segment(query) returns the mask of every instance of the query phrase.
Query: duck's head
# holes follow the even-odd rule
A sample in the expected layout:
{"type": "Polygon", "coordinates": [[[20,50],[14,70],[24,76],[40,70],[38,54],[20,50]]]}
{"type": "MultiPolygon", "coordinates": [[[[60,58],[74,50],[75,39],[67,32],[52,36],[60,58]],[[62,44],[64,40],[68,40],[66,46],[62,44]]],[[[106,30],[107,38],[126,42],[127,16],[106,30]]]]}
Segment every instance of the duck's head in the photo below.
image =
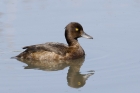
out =
{"type": "Polygon", "coordinates": [[[73,42],[75,40],[77,40],[77,38],[82,37],[89,39],[93,39],[93,37],[85,33],[82,26],[78,23],[76,22],[72,22],[68,24],[65,28],[65,36],[68,43],[69,44],[73,42]]]}

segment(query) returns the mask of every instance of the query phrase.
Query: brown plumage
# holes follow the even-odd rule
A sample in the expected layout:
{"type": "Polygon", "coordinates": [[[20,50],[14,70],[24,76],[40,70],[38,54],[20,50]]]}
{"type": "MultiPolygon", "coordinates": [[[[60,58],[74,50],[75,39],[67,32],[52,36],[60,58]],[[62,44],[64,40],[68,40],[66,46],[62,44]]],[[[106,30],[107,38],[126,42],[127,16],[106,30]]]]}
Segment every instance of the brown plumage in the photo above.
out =
{"type": "Polygon", "coordinates": [[[24,59],[39,60],[59,60],[76,59],[82,57],[86,54],[85,53],[84,51],[78,42],[77,38],[81,37],[90,38],[88,39],[93,39],[92,37],[88,35],[84,32],[82,27],[79,23],[73,22],[69,23],[65,28],[65,37],[68,44],[68,45],[61,43],[49,42],[47,43],[34,45],[28,46],[23,47],[23,49],[27,49],[25,51],[16,56],[16,58],[20,59],[24,59]]]}

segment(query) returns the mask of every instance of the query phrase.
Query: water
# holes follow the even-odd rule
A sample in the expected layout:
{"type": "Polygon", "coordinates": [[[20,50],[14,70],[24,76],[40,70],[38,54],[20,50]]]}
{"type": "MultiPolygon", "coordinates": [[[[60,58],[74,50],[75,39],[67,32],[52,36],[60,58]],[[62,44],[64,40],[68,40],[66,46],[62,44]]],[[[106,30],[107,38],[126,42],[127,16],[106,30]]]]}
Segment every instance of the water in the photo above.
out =
{"type": "Polygon", "coordinates": [[[37,92],[46,93],[44,92],[54,93],[58,92],[59,93],[75,93],[79,92],[83,93],[87,92],[106,93],[140,93],[140,72],[139,74],[140,68],[140,42],[139,44],[140,36],[140,25],[140,0],[124,0],[120,1],[112,0],[87,0],[60,0],[56,1],[46,0],[1,0],[0,3],[0,74],[0,92],[3,93],[32,93],[30,92],[39,93],[37,92]],[[37,66],[33,63],[25,63],[14,59],[10,59],[11,57],[16,55],[23,51],[22,48],[27,45],[38,44],[52,41],[53,42],[57,42],[66,43],[64,36],[64,27],[70,22],[79,22],[83,27],[86,33],[92,36],[95,39],[92,40],[80,38],[79,41],[86,53],[85,59],[82,61],[76,61],[80,63],[67,62],[68,64],[53,64],[49,67],[44,67],[43,65],[37,66]],[[75,84],[82,86],[77,89],[75,84]],[[73,77],[70,81],[69,76],[73,77]],[[85,82],[81,83],[83,79],[85,82]],[[84,79],[86,76],[88,79],[84,79]],[[77,80],[81,80],[80,82],[77,80]]]}

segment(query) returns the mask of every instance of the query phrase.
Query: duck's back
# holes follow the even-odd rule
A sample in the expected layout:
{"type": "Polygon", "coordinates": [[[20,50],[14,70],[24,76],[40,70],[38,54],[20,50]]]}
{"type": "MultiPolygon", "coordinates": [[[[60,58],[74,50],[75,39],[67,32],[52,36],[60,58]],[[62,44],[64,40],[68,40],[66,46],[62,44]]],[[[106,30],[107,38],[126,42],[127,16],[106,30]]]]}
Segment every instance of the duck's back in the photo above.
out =
{"type": "Polygon", "coordinates": [[[53,59],[62,59],[62,57],[64,57],[68,51],[68,46],[66,44],[60,43],[49,42],[47,43],[34,45],[28,46],[23,47],[23,49],[27,49],[25,51],[16,56],[17,58],[30,59],[39,60],[43,60],[48,59],[46,60],[53,59]]]}

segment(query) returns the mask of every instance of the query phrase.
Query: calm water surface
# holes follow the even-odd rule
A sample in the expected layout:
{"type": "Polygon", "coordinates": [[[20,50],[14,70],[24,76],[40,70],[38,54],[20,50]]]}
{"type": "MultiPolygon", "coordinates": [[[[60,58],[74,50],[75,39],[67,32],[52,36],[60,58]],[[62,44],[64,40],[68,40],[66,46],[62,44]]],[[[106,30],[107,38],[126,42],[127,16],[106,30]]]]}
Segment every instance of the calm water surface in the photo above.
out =
{"type": "Polygon", "coordinates": [[[0,93],[47,93],[45,92],[54,93],[79,93],[77,92],[84,93],[140,93],[140,0],[123,0],[119,1],[113,0],[61,0],[54,1],[50,0],[1,0],[0,3],[0,74],[0,93]],[[66,43],[64,36],[64,28],[68,23],[73,21],[81,23],[86,33],[94,37],[94,39],[92,40],[80,38],[79,41],[81,45],[84,49],[86,53],[85,58],[78,59],[73,62],[33,62],[21,60],[10,59],[11,57],[16,55],[23,51],[22,48],[27,45],[38,44],[52,41],[66,43]]]}

